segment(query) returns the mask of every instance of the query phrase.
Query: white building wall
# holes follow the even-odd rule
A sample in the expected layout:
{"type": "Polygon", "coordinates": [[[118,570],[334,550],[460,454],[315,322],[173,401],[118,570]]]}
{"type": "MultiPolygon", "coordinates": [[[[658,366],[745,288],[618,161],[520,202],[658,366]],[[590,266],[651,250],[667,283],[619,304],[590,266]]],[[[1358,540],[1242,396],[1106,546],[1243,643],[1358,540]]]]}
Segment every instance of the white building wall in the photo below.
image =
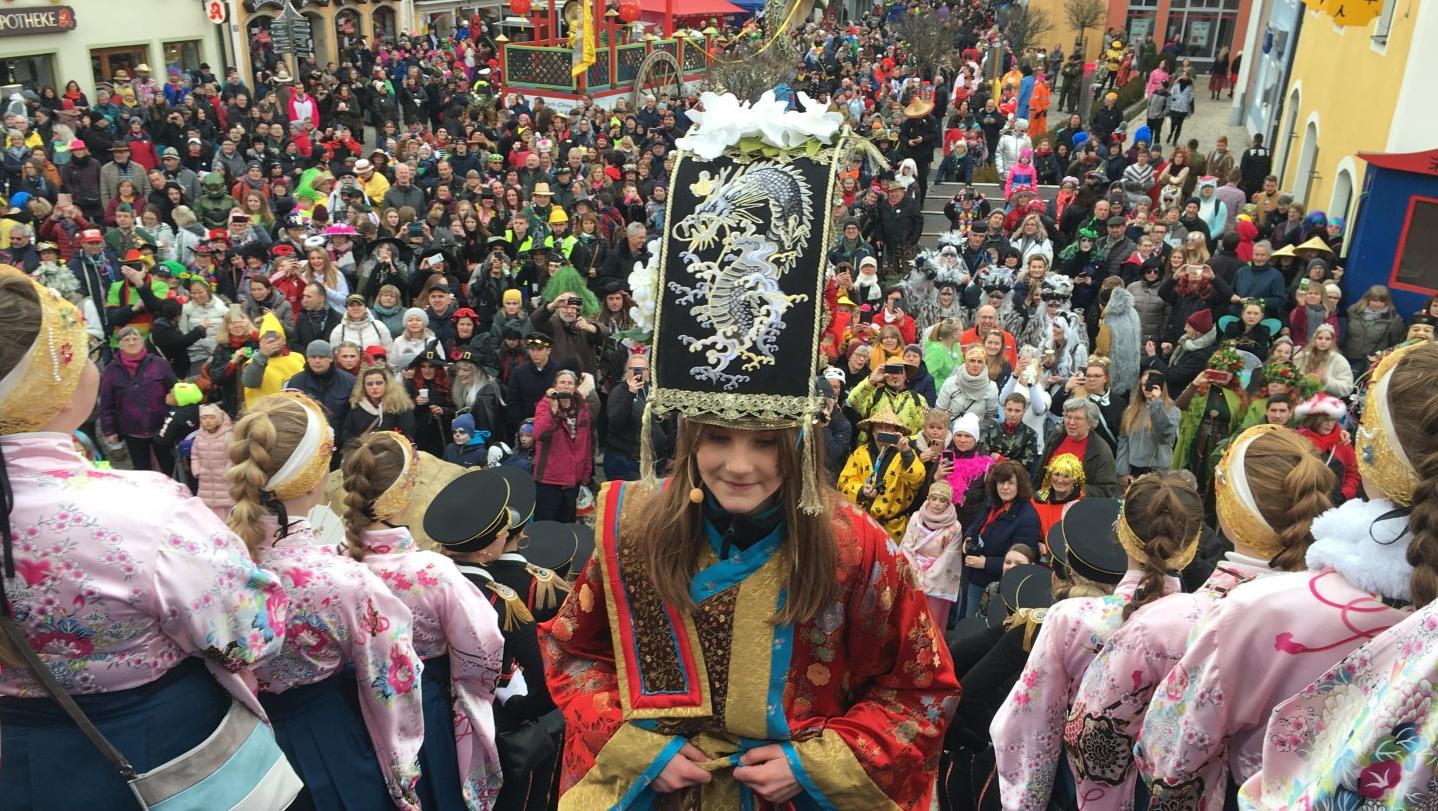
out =
{"type": "Polygon", "coordinates": [[[1400,0],[1393,23],[1395,27],[1401,24],[1404,13],[1415,15],[1412,45],[1401,77],[1402,83],[1385,151],[1400,153],[1429,150],[1438,147],[1438,106],[1435,102],[1434,77],[1438,77],[1438,3],[1431,0],[1400,0]]]}

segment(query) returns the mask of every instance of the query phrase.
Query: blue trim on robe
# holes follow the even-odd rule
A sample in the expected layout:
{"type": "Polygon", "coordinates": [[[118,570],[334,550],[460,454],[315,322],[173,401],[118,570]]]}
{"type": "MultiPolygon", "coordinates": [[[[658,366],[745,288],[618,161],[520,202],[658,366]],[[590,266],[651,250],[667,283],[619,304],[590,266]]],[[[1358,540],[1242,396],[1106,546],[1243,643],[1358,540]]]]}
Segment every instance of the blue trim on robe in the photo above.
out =
{"type": "MultiPolygon", "coordinates": [[[[680,649],[677,634],[671,623],[666,622],[676,663],[683,680],[684,688],[666,691],[648,689],[642,671],[638,675],[638,684],[641,695],[647,696],[658,695],[681,695],[689,692],[692,677],[685,665],[683,653],[680,649]]],[[[614,488],[616,501],[614,512],[615,517],[609,537],[614,541],[616,559],[618,555],[617,547],[619,534],[619,525],[627,483],[621,483],[614,488]]],[[[621,566],[616,567],[616,576],[623,588],[625,601],[632,605],[633,601],[621,566]]],[[[632,640],[630,645],[633,657],[632,661],[636,663],[642,662],[638,649],[637,634],[632,640]]]]}
{"type": "MultiPolygon", "coordinates": [[[[717,562],[699,571],[691,582],[690,595],[696,604],[741,583],[756,572],[777,552],[785,536],[785,527],[781,524],[747,550],[732,550],[729,558],[717,562]]],[[[706,519],[702,527],[716,556],[722,551],[722,534],[706,519]]]]}
{"type": "Polygon", "coordinates": [[[688,741],[684,737],[674,736],[638,777],[618,803],[610,811],[641,811],[652,808],[655,798],[655,793],[651,787],[653,782],[688,741]]]}
{"type": "Polygon", "coordinates": [[[796,780],[804,793],[795,797],[791,801],[798,809],[820,809],[824,811],[838,811],[836,806],[827,799],[802,764],[792,741],[784,740],[780,744],[796,780]]]}

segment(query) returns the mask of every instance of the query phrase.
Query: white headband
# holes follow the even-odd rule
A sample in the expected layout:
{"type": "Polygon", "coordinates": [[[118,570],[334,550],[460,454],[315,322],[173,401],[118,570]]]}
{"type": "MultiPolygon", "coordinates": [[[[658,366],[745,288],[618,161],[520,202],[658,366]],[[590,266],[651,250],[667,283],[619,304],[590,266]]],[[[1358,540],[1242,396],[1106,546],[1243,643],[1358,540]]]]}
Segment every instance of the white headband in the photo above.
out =
{"type": "Polygon", "coordinates": [[[326,441],[332,439],[333,431],[325,417],[318,413],[316,409],[307,406],[303,408],[307,421],[304,435],[295,450],[282,466],[266,483],[264,489],[270,491],[278,489],[304,470],[326,441]]]}
{"type": "Polygon", "coordinates": [[[0,403],[4,403],[25,378],[28,370],[38,352],[43,335],[37,334],[36,339],[30,346],[14,367],[0,381],[0,403]]]}
{"type": "Polygon", "coordinates": [[[1232,458],[1227,467],[1227,474],[1230,480],[1229,488],[1246,510],[1265,528],[1271,532],[1275,532],[1258,507],[1246,479],[1245,459],[1248,446],[1262,434],[1256,431],[1253,435],[1236,443],[1229,452],[1232,458]]]}

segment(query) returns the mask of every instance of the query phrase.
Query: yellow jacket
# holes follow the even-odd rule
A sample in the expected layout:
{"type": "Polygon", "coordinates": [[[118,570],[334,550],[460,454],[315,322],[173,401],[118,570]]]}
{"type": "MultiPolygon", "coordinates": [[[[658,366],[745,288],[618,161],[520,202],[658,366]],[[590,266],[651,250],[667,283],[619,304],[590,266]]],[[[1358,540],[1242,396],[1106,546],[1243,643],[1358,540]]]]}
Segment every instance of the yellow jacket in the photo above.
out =
{"type": "Polygon", "coordinates": [[[879,521],[896,541],[902,539],[909,517],[906,510],[913,501],[925,477],[925,468],[917,453],[909,450],[907,463],[903,454],[895,452],[882,457],[882,468],[876,476],[870,443],[864,443],[851,453],[838,479],[838,487],[841,492],[879,521]],[[870,502],[861,496],[862,488],[873,475],[880,493],[870,502]]]}
{"type": "Polygon", "coordinates": [[[390,183],[385,176],[376,170],[367,181],[356,176],[356,180],[373,205],[377,207],[381,204],[383,197],[390,187],[390,183]]]}
{"type": "MultiPolygon", "coordinates": [[[[286,381],[305,368],[305,360],[302,352],[285,351],[267,359],[263,373],[263,377],[258,387],[244,386],[243,394],[246,410],[261,398],[281,391],[286,381]]],[[[283,339],[286,331],[274,313],[266,313],[259,326],[260,335],[272,330],[278,332],[283,339]]]]}

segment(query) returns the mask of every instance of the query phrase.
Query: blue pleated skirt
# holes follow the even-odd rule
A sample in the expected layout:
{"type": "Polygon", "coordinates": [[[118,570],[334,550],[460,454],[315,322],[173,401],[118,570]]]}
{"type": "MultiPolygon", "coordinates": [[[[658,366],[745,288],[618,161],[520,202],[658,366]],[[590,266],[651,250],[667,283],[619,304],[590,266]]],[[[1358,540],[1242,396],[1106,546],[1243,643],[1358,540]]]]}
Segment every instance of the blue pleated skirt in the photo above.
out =
{"type": "Polygon", "coordinates": [[[272,723],[278,744],[305,785],[304,790],[290,807],[291,811],[385,811],[393,808],[378,760],[360,711],[357,688],[353,675],[338,675],[314,684],[290,689],[280,694],[260,693],[260,701],[272,723]]]}
{"type": "Polygon", "coordinates": [[[418,785],[418,791],[424,811],[465,811],[456,747],[452,701],[450,661],[448,655],[424,660],[421,680],[423,713],[425,728],[424,743],[420,752],[421,778],[418,785]]]}
{"type": "MultiPolygon", "coordinates": [[[[0,811],[50,811],[54,809],[129,809],[137,807],[137,801],[121,777],[56,702],[47,697],[31,699],[0,697],[0,811]]],[[[140,772],[148,771],[191,750],[215,731],[230,707],[231,697],[212,677],[199,659],[189,658],[154,682],[132,689],[102,694],[74,696],[78,705],[104,735],[140,772]]]]}

